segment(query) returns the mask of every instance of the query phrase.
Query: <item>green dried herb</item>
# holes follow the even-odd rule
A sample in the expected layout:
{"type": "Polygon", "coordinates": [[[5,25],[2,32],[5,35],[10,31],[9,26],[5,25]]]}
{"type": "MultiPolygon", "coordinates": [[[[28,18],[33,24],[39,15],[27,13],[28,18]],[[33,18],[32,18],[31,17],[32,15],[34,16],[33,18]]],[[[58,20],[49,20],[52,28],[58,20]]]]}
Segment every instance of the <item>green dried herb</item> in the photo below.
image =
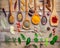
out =
{"type": "Polygon", "coordinates": [[[36,48],[38,48],[37,45],[33,44],[32,45],[36,48]]]}
{"type": "Polygon", "coordinates": [[[25,40],[26,40],[26,37],[22,34],[20,34],[22,39],[25,40]]]}
{"type": "Polygon", "coordinates": [[[40,38],[40,41],[43,41],[43,38],[40,38]]]}
{"type": "Polygon", "coordinates": [[[18,43],[21,44],[21,40],[19,36],[18,39],[18,43]]]}
{"type": "Polygon", "coordinates": [[[56,42],[58,40],[58,36],[57,35],[53,37],[53,41],[56,42]]]}
{"type": "Polygon", "coordinates": [[[27,38],[26,45],[30,44],[31,40],[30,38],[31,37],[27,38]]]}
{"type": "Polygon", "coordinates": [[[50,44],[53,45],[54,45],[54,41],[50,41],[50,44]]]}
{"type": "Polygon", "coordinates": [[[45,46],[49,46],[48,45],[49,41],[48,43],[48,38],[45,38],[45,46]]]}
{"type": "Polygon", "coordinates": [[[16,42],[16,38],[12,37],[13,42],[16,42]]]}
{"type": "Polygon", "coordinates": [[[5,35],[5,43],[9,44],[11,39],[9,36],[5,35]]]}
{"type": "Polygon", "coordinates": [[[38,35],[39,34],[35,33],[35,37],[38,37],[38,35]]]}
{"type": "Polygon", "coordinates": [[[12,37],[13,43],[15,43],[15,45],[17,45],[16,42],[16,38],[12,37]]]}
{"type": "Polygon", "coordinates": [[[50,33],[49,36],[50,39],[52,37],[52,33],[50,33]]]}
{"type": "Polygon", "coordinates": [[[36,42],[38,42],[38,38],[34,38],[34,42],[38,43],[36,42]]]}
{"type": "Polygon", "coordinates": [[[54,45],[54,43],[58,40],[58,36],[57,35],[53,37],[52,41],[49,42],[51,43],[49,44],[54,45]]]}

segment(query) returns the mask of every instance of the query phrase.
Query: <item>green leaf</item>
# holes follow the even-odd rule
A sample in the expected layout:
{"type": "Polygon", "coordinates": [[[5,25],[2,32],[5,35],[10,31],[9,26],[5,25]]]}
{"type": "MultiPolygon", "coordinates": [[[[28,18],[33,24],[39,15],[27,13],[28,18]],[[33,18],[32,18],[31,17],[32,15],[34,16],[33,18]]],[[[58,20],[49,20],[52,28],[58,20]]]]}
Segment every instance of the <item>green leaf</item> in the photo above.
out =
{"type": "Polygon", "coordinates": [[[50,41],[50,44],[53,45],[54,45],[54,41],[50,41]]]}
{"type": "Polygon", "coordinates": [[[26,37],[22,34],[21,33],[21,38],[24,40],[26,40],[26,37]]]}
{"type": "Polygon", "coordinates": [[[50,33],[49,36],[50,39],[52,37],[52,33],[50,33]]]}
{"type": "Polygon", "coordinates": [[[33,44],[32,45],[36,48],[38,48],[37,45],[33,44]]]}
{"type": "Polygon", "coordinates": [[[21,40],[19,36],[18,39],[18,43],[21,44],[21,40]]]}
{"type": "Polygon", "coordinates": [[[50,42],[45,42],[45,46],[48,46],[48,43],[50,42]]]}
{"type": "Polygon", "coordinates": [[[58,40],[58,36],[57,35],[53,37],[53,41],[56,42],[58,40]]]}
{"type": "Polygon", "coordinates": [[[30,44],[31,40],[30,38],[31,37],[27,38],[26,45],[30,44]]]}
{"type": "Polygon", "coordinates": [[[38,42],[38,38],[34,38],[34,42],[38,43],[36,42],[38,42]]]}
{"type": "Polygon", "coordinates": [[[35,33],[35,37],[38,37],[38,35],[39,34],[35,33]]]}
{"type": "Polygon", "coordinates": [[[13,42],[16,42],[16,38],[12,37],[13,42]]]}
{"type": "Polygon", "coordinates": [[[49,41],[48,43],[48,38],[45,38],[45,46],[49,46],[48,45],[49,41]]]}
{"type": "Polygon", "coordinates": [[[51,43],[49,44],[54,45],[54,43],[58,40],[58,36],[57,35],[53,37],[52,41],[49,42],[51,43]]]}
{"type": "Polygon", "coordinates": [[[40,41],[43,41],[43,38],[40,38],[40,41]]]}
{"type": "Polygon", "coordinates": [[[9,36],[5,35],[5,43],[9,44],[11,39],[9,36]]]}
{"type": "Polygon", "coordinates": [[[15,43],[15,45],[17,45],[16,42],[16,38],[12,37],[13,43],[15,43]]]}
{"type": "Polygon", "coordinates": [[[56,36],[53,37],[54,40],[57,40],[58,38],[57,34],[56,36]]]}

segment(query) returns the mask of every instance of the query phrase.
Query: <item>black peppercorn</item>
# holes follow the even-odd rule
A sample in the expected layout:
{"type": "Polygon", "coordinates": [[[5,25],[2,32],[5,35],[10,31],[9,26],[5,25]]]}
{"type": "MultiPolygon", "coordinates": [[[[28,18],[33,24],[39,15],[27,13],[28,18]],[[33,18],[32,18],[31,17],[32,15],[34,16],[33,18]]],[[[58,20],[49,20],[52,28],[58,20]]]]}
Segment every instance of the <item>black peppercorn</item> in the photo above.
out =
{"type": "Polygon", "coordinates": [[[47,27],[48,32],[50,29],[50,27],[47,27]]]}

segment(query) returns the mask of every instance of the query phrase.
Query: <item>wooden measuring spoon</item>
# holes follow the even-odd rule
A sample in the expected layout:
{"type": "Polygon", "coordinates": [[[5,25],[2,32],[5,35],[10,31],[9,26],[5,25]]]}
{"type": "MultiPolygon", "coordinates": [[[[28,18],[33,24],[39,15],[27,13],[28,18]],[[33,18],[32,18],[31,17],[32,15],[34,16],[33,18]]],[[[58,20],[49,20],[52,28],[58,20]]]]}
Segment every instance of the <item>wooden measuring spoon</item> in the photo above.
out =
{"type": "Polygon", "coordinates": [[[14,20],[14,16],[12,14],[12,0],[9,0],[9,12],[10,10],[9,14],[8,19],[9,24],[13,24],[15,19],[14,20]]]}
{"type": "Polygon", "coordinates": [[[34,9],[35,13],[33,15],[31,20],[34,25],[38,25],[40,22],[40,17],[36,10],[36,0],[34,0],[34,9]]]}
{"type": "Polygon", "coordinates": [[[23,16],[21,11],[20,8],[21,7],[20,4],[20,0],[18,0],[18,4],[19,10],[17,15],[17,19],[19,22],[23,20],[23,16]]]}
{"type": "Polygon", "coordinates": [[[53,26],[58,26],[59,22],[59,20],[56,10],[56,0],[53,0],[54,4],[53,3],[54,8],[52,13],[50,17],[50,25],[53,26]]]}
{"type": "Polygon", "coordinates": [[[24,0],[26,1],[26,8],[25,6],[26,11],[26,15],[24,16],[26,16],[24,21],[23,22],[23,28],[25,29],[29,29],[30,27],[30,22],[28,16],[28,0],[24,0]]]}
{"type": "Polygon", "coordinates": [[[45,0],[43,0],[43,16],[41,20],[41,24],[44,25],[47,23],[47,19],[45,15],[45,0]]]}

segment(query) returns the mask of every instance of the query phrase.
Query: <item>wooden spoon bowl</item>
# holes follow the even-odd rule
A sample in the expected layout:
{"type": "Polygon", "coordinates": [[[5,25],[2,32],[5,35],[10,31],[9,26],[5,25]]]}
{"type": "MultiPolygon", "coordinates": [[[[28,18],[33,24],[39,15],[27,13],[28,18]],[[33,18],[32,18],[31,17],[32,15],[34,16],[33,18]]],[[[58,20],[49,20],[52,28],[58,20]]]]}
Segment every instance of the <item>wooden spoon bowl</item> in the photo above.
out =
{"type": "Polygon", "coordinates": [[[26,15],[24,16],[26,16],[24,21],[23,22],[23,28],[25,29],[29,29],[30,27],[30,22],[28,16],[28,0],[26,0],[26,15]]]}
{"type": "Polygon", "coordinates": [[[25,20],[23,23],[23,28],[25,29],[29,29],[30,25],[30,21],[29,20],[25,20]]]}
{"type": "Polygon", "coordinates": [[[17,15],[17,19],[20,23],[23,19],[23,17],[22,12],[19,11],[17,15]]]}

